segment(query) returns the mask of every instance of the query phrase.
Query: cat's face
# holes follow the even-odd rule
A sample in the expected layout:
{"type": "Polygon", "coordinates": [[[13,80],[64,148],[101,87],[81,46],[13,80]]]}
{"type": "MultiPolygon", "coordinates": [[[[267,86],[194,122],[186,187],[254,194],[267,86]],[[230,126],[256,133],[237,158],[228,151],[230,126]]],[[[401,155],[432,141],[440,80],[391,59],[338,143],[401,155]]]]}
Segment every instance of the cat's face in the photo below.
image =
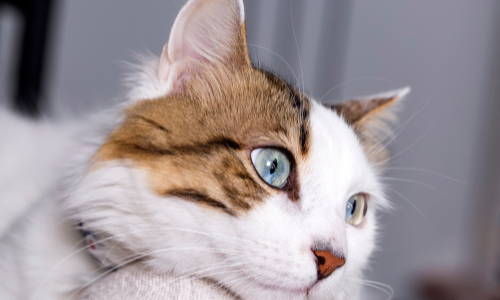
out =
{"type": "Polygon", "coordinates": [[[66,204],[76,213],[73,217],[112,242],[102,242],[100,252],[95,253],[104,263],[123,264],[130,258],[141,258],[157,271],[211,278],[245,299],[351,299],[357,295],[362,272],[374,247],[377,209],[387,204],[377,177],[378,168],[388,157],[373,134],[372,126],[380,121],[387,109],[402,93],[330,107],[317,103],[274,75],[251,66],[245,44],[242,2],[229,0],[189,1],[174,24],[169,43],[164,50],[156,72],[148,75],[150,82],[138,82],[137,99],[125,110],[122,121],[92,158],[89,169],[66,204]]]}

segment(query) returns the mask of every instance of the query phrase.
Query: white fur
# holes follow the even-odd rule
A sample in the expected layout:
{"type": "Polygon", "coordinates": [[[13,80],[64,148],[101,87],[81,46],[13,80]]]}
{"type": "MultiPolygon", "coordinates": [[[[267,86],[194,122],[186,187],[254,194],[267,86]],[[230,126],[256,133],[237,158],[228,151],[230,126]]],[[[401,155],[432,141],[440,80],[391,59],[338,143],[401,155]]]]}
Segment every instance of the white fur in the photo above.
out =
{"type": "Polygon", "coordinates": [[[304,169],[300,170],[301,202],[293,203],[284,196],[272,197],[246,215],[237,218],[210,210],[187,201],[175,198],[160,198],[147,188],[144,171],[138,170],[126,161],[113,161],[91,172],[84,166],[103,139],[97,133],[95,143],[86,143],[77,173],[72,175],[70,184],[63,187],[63,191],[55,190],[43,200],[21,221],[9,231],[0,244],[0,253],[5,253],[0,262],[0,277],[4,290],[0,289],[1,299],[65,299],[80,287],[87,284],[100,274],[89,273],[96,268],[84,250],[70,255],[81,246],[77,242],[80,234],[61,221],[57,198],[63,198],[66,211],[72,220],[85,220],[87,226],[94,228],[105,238],[112,237],[113,247],[106,256],[115,265],[127,262],[131,253],[144,254],[145,262],[159,272],[170,272],[212,277],[246,299],[348,299],[355,299],[360,290],[359,280],[375,244],[376,212],[379,206],[386,204],[381,187],[353,131],[333,112],[313,102],[310,119],[312,140],[309,159],[303,163],[304,169]],[[346,255],[346,265],[312,287],[307,297],[306,292],[316,280],[316,265],[310,247],[319,240],[331,243],[332,247],[346,255]],[[371,195],[366,223],[356,228],[344,222],[345,203],[350,196],[360,191],[371,195]]]}
{"type": "MultiPolygon", "coordinates": [[[[147,187],[145,171],[135,168],[130,162],[121,160],[112,161],[90,170],[88,162],[112,129],[120,125],[120,108],[100,118],[95,130],[86,130],[88,138],[82,138],[79,146],[75,148],[73,163],[57,187],[46,194],[26,216],[9,229],[0,242],[0,299],[67,299],[81,288],[103,275],[82,247],[80,233],[74,228],[76,221],[83,221],[103,239],[112,243],[106,250],[104,262],[117,266],[139,256],[155,271],[212,278],[245,299],[347,299],[352,300],[359,299],[361,288],[359,283],[375,244],[376,212],[388,204],[375,171],[369,163],[353,130],[331,110],[313,102],[310,113],[311,143],[309,154],[298,173],[301,184],[300,202],[292,202],[283,195],[271,197],[245,215],[234,217],[175,197],[161,198],[147,187]],[[346,264],[326,279],[316,282],[317,274],[315,260],[311,248],[315,242],[323,242],[345,255],[346,264]],[[359,192],[370,194],[368,214],[362,226],[354,227],[344,221],[347,198],[359,192]]],[[[162,79],[158,67],[162,60],[149,57],[136,75],[129,77],[129,82],[134,85],[128,103],[157,97],[168,93],[171,84],[162,79]]],[[[244,18],[240,0],[240,19],[244,18]]]]}
{"type": "Polygon", "coordinates": [[[127,97],[127,105],[130,105],[142,99],[154,99],[168,94],[172,88],[172,82],[168,81],[162,80],[157,71],[159,67],[159,61],[158,57],[151,53],[141,54],[135,55],[136,63],[130,63],[126,65],[128,67],[128,71],[124,81],[129,90],[127,97]]]}

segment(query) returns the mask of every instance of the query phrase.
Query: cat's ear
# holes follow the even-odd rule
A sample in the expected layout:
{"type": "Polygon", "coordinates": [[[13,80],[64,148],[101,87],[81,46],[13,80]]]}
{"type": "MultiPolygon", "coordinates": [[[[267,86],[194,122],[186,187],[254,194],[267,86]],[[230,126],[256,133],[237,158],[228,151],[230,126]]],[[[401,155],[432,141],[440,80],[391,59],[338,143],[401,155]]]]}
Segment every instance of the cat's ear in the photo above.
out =
{"type": "Polygon", "coordinates": [[[380,164],[388,160],[388,152],[383,145],[387,144],[383,140],[391,137],[392,135],[390,124],[396,121],[395,113],[400,105],[402,99],[410,92],[410,88],[408,87],[402,89],[362,98],[358,100],[351,100],[332,105],[331,108],[349,124],[354,129],[361,141],[370,160],[375,163],[380,164]]]}
{"type": "Polygon", "coordinates": [[[177,77],[190,76],[182,72],[189,72],[193,65],[208,63],[219,63],[237,65],[250,65],[250,60],[246,43],[244,12],[243,0],[189,0],[178,15],[172,27],[168,43],[164,47],[158,69],[158,75],[161,81],[175,80],[177,77]]]}

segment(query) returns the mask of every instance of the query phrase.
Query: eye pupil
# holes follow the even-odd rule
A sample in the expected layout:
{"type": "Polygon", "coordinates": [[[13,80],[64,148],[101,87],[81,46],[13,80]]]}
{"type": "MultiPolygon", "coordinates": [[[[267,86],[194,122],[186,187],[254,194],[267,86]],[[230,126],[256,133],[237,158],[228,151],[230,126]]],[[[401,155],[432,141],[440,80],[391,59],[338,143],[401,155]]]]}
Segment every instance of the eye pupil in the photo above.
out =
{"type": "Polygon", "coordinates": [[[274,159],[272,162],[271,166],[270,167],[270,173],[271,175],[274,174],[277,168],[278,164],[277,159],[274,159]]]}
{"type": "Polygon", "coordinates": [[[351,214],[355,214],[354,213],[356,210],[357,202],[355,198],[354,201],[352,203],[352,207],[351,214]]]}

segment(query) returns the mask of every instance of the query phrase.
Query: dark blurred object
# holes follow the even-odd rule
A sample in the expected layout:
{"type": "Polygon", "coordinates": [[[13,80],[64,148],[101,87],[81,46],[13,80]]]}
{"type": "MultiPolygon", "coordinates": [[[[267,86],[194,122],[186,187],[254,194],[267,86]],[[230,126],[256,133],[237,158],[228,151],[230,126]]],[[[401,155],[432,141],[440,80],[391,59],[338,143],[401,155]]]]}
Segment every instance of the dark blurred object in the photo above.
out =
{"type": "Polygon", "coordinates": [[[488,247],[482,253],[484,264],[479,265],[471,260],[469,267],[465,267],[460,269],[452,269],[440,268],[433,271],[429,270],[421,274],[416,281],[419,296],[426,300],[500,300],[500,212],[498,215],[483,231],[484,239],[487,240],[488,247]]]}
{"type": "Polygon", "coordinates": [[[458,270],[460,271],[445,273],[434,273],[421,276],[417,287],[419,296],[426,300],[500,300],[500,289],[485,285],[484,282],[479,275],[475,276],[466,270],[458,270]],[[461,274],[470,274],[468,275],[459,275],[461,274]]]}
{"type": "Polygon", "coordinates": [[[43,74],[46,57],[46,51],[52,12],[53,8],[53,0],[0,0],[0,4],[7,4],[11,5],[20,11],[24,23],[18,60],[17,78],[14,107],[21,113],[35,117],[40,114],[42,85],[43,83],[43,74]]]}

